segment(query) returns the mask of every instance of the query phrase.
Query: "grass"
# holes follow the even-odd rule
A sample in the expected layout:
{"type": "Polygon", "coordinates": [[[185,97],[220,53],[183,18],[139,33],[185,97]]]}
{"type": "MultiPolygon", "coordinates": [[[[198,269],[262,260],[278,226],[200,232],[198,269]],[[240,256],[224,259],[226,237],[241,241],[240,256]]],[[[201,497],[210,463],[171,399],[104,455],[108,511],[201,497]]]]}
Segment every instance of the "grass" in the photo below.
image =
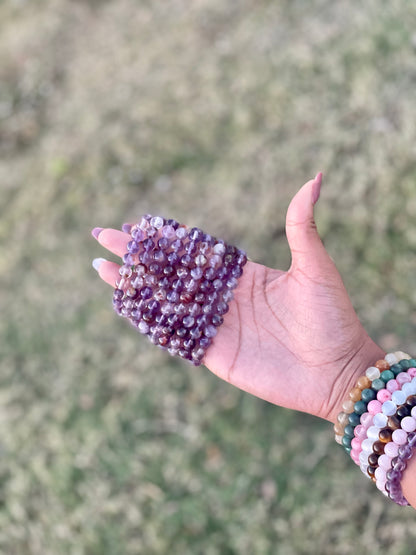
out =
{"type": "Polygon", "coordinates": [[[110,291],[98,281],[89,263],[102,253],[88,234],[93,226],[116,226],[147,211],[170,215],[223,237],[247,249],[254,260],[285,269],[290,261],[283,231],[286,206],[301,184],[322,169],[326,179],[317,210],[318,229],[340,270],[364,325],[386,350],[398,346],[415,354],[416,167],[414,159],[414,6],[400,2],[265,1],[139,2],[38,0],[31,3],[6,0],[0,4],[0,216],[0,371],[0,551],[12,555],[101,554],[308,554],[413,553],[415,540],[414,513],[389,504],[364,480],[333,441],[329,424],[266,404],[232,388],[200,368],[196,370],[156,352],[111,312],[110,291]]]}

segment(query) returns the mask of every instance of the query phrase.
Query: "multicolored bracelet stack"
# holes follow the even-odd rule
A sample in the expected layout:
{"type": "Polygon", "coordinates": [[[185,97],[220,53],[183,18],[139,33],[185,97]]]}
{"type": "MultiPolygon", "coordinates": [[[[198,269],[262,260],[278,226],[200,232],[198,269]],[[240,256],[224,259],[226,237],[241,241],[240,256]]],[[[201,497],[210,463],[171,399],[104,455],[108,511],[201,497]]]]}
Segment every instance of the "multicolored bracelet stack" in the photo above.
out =
{"type": "Polygon", "coordinates": [[[123,264],[119,269],[120,276],[113,294],[113,306],[117,314],[126,318],[154,344],[168,351],[171,355],[180,357],[196,365],[200,365],[229,308],[229,303],[247,260],[246,254],[241,250],[196,228],[190,229],[172,219],[167,220],[159,216],[144,215],[136,225],[123,224],[122,230],[130,235],[131,240],[127,243],[127,252],[123,257],[123,264]]]}
{"type": "Polygon", "coordinates": [[[365,475],[375,482],[378,489],[399,505],[410,505],[402,494],[401,485],[402,475],[416,447],[416,360],[405,353],[398,351],[387,355],[366,370],[365,374],[358,379],[356,386],[349,392],[349,398],[345,400],[334,427],[336,441],[342,445],[365,475]]]}

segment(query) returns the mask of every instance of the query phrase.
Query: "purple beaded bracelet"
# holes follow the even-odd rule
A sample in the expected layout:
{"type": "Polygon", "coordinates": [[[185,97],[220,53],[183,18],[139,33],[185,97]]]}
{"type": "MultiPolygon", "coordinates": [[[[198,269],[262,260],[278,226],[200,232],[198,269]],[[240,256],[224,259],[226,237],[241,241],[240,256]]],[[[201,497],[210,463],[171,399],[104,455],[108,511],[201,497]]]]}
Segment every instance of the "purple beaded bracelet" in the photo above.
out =
{"type": "Polygon", "coordinates": [[[408,461],[411,459],[414,453],[416,445],[416,432],[410,432],[407,437],[407,444],[400,446],[398,452],[398,456],[392,460],[392,468],[387,473],[386,491],[388,492],[389,498],[399,505],[405,506],[410,505],[403,495],[401,487],[401,482],[403,474],[407,466],[408,461]]]}
{"type": "Polygon", "coordinates": [[[136,225],[123,224],[122,230],[130,235],[131,239],[127,246],[127,252],[123,257],[123,263],[113,296],[113,306],[117,314],[127,319],[154,344],[166,350],[172,355],[181,357],[196,366],[201,364],[206,352],[217,332],[217,328],[223,323],[223,317],[229,309],[228,303],[233,299],[233,293],[247,261],[247,256],[243,251],[205,233],[199,228],[190,229],[172,219],[167,220],[159,216],[144,215],[136,225]]]}

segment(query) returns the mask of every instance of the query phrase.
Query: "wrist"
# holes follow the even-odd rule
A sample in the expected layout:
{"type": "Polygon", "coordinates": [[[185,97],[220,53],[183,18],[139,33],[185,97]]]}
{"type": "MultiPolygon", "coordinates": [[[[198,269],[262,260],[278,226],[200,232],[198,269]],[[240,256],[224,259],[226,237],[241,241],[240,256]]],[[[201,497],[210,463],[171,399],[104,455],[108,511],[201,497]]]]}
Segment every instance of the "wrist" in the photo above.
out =
{"type": "Polygon", "coordinates": [[[340,366],[340,370],[333,386],[332,391],[328,405],[328,411],[325,419],[335,424],[338,415],[342,410],[342,404],[348,397],[349,392],[355,387],[359,378],[365,374],[367,368],[374,365],[378,360],[383,359],[386,353],[381,347],[379,347],[367,334],[364,329],[361,339],[353,351],[346,355],[340,366]]]}

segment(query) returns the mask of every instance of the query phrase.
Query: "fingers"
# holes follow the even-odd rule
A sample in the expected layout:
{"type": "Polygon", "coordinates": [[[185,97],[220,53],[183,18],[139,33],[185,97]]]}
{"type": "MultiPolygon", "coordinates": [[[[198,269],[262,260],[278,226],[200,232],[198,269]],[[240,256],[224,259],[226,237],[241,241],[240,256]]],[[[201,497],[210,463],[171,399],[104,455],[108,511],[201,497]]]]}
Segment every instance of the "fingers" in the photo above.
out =
{"type": "Polygon", "coordinates": [[[117,280],[120,278],[119,271],[120,266],[113,262],[108,261],[102,258],[95,258],[92,264],[98,273],[100,277],[103,281],[107,283],[114,288],[117,280]]]}
{"type": "Polygon", "coordinates": [[[108,228],[104,229],[96,228],[92,232],[92,234],[97,240],[100,244],[111,252],[118,256],[122,257],[127,251],[127,244],[131,239],[130,235],[121,231],[113,229],[108,228]]]}

